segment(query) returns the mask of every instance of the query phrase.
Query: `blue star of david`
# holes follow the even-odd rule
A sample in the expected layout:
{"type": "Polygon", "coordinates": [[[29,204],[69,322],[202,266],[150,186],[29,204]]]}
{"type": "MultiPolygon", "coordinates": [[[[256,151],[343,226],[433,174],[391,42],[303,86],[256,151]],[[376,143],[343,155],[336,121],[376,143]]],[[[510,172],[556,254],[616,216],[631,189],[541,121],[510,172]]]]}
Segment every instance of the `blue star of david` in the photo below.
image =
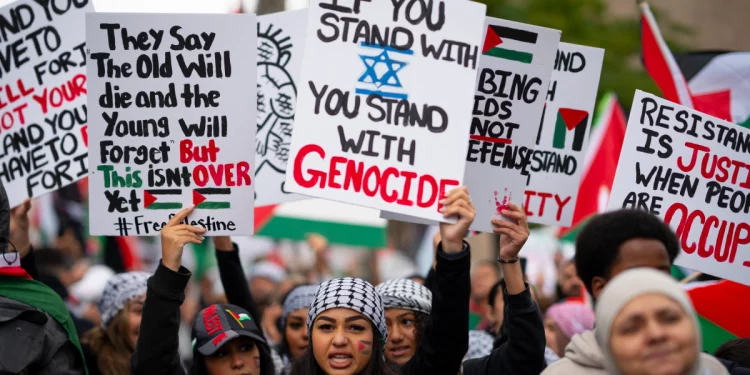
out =
{"type": "Polygon", "coordinates": [[[387,51],[383,51],[380,55],[374,56],[367,56],[359,55],[366,67],[366,69],[358,81],[365,83],[375,84],[378,88],[382,86],[403,87],[397,75],[397,73],[407,65],[407,62],[398,61],[391,59],[387,51]],[[379,78],[376,69],[382,65],[385,65],[385,71],[379,78]]]}

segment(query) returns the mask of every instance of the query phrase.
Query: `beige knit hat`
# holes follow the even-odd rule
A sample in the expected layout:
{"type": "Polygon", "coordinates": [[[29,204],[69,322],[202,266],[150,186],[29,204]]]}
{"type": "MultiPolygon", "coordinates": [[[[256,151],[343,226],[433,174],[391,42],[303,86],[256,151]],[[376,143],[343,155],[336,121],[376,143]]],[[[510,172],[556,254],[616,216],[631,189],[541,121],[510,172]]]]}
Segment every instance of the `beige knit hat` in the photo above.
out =
{"type": "MultiPolygon", "coordinates": [[[[627,303],[642,295],[655,293],[667,296],[679,304],[692,320],[697,336],[698,353],[700,353],[702,340],[700,328],[696,313],[690,299],[678,282],[665,273],[647,268],[639,268],[623,272],[607,283],[596,305],[596,318],[595,335],[604,357],[604,364],[609,374],[617,375],[621,373],[616,367],[609,345],[611,329],[616,317],[627,303]]],[[[697,355],[696,362],[688,374],[693,375],[701,374],[701,356],[697,355]]]]}

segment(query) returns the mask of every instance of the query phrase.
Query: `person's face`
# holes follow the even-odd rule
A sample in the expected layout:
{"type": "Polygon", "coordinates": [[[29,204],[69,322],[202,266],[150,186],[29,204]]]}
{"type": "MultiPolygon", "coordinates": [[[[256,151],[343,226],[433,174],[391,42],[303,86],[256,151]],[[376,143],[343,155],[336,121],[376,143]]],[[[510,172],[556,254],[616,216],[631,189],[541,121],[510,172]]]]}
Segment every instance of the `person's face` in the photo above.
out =
{"type": "Polygon", "coordinates": [[[561,359],[564,355],[565,348],[570,341],[562,332],[557,324],[553,319],[549,318],[545,318],[544,323],[545,333],[547,346],[551,348],[561,359]]]}
{"type": "Polygon", "coordinates": [[[498,280],[497,269],[492,266],[483,264],[477,267],[471,281],[472,291],[472,298],[479,300],[485,300],[487,297],[491,288],[498,280]]]}
{"type": "Polygon", "coordinates": [[[308,307],[291,312],[287,317],[284,329],[284,333],[292,358],[297,358],[302,355],[309,345],[309,337],[306,325],[307,323],[308,307]]]}
{"type": "Polygon", "coordinates": [[[411,359],[418,347],[415,322],[416,320],[416,314],[410,310],[395,308],[385,310],[385,315],[388,332],[388,337],[385,349],[385,355],[388,361],[403,365],[411,359]]]}
{"type": "Polygon", "coordinates": [[[271,280],[265,277],[260,276],[252,278],[249,284],[250,289],[252,294],[255,299],[262,302],[262,304],[267,305],[270,303],[270,298],[276,287],[276,284],[271,280]]]}
{"type": "Polygon", "coordinates": [[[334,308],[323,312],[315,319],[312,330],[312,339],[313,352],[316,362],[327,375],[347,375],[359,373],[366,367],[372,356],[373,346],[382,344],[373,342],[374,335],[372,325],[364,315],[346,308],[334,308]]]}
{"type": "Polygon", "coordinates": [[[563,293],[565,297],[577,297],[581,296],[583,289],[583,284],[578,276],[576,271],[575,264],[570,262],[565,265],[561,271],[560,278],[560,283],[563,293]]]}
{"type": "Polygon", "coordinates": [[[141,296],[130,300],[126,305],[127,328],[125,334],[125,341],[132,350],[135,350],[140,328],[140,326],[145,296],[141,296]]]}
{"type": "Polygon", "coordinates": [[[213,355],[205,357],[206,372],[210,375],[260,375],[260,352],[256,344],[252,339],[245,337],[238,337],[226,343],[218,350],[213,355]]]}
{"type": "MultiPolygon", "coordinates": [[[[625,242],[619,248],[619,256],[612,268],[609,279],[613,278],[623,271],[634,268],[646,267],[655,269],[669,274],[671,265],[666,248],[661,241],[650,239],[636,238],[625,242]]],[[[608,280],[600,277],[594,277],[592,281],[592,294],[597,300],[608,280]]]]}
{"type": "Polygon", "coordinates": [[[696,329],[691,319],[678,303],[664,295],[656,294],[648,294],[637,297],[628,303],[617,316],[612,325],[610,339],[610,348],[616,365],[624,375],[647,375],[685,374],[696,363],[699,354],[696,329]]]}
{"type": "Polygon", "coordinates": [[[504,304],[503,293],[502,288],[498,288],[498,291],[495,297],[494,306],[489,313],[488,319],[491,323],[495,334],[499,333],[500,328],[504,320],[504,304]]]}

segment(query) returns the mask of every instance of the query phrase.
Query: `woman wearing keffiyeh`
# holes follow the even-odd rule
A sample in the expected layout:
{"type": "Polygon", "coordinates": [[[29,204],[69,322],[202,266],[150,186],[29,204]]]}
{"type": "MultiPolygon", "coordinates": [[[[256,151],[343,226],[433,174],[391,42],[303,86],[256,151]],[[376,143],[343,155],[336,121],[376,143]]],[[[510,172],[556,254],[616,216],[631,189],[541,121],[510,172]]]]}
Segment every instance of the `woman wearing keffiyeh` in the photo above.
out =
{"type": "MultiPolygon", "coordinates": [[[[386,327],[383,299],[367,281],[353,278],[333,279],[321,285],[310,308],[307,324],[310,335],[310,345],[304,355],[294,365],[292,374],[305,375],[309,374],[374,375],[393,374],[393,368],[385,363],[383,355],[389,334],[386,327]]],[[[461,359],[467,348],[468,314],[465,307],[468,303],[468,293],[464,303],[456,302],[457,319],[442,324],[458,327],[457,334],[450,333],[447,342],[440,342],[440,328],[435,327],[424,338],[433,345],[417,362],[418,353],[399,370],[400,374],[439,374],[446,373],[457,374],[460,369],[461,359]],[[455,361],[443,352],[458,353],[455,361]]],[[[468,270],[469,257],[468,244],[463,240],[476,214],[465,186],[453,190],[439,203],[443,205],[441,211],[445,217],[457,217],[457,223],[440,223],[442,241],[438,246],[438,256],[465,262],[468,270]]],[[[413,302],[416,309],[426,310],[426,304],[411,298],[409,302],[413,302]]],[[[445,267],[447,272],[451,272],[450,268],[437,263],[438,273],[445,267]]],[[[465,287],[469,288],[467,271],[465,287]]]]}
{"type": "Polygon", "coordinates": [[[319,285],[299,285],[289,291],[282,301],[282,305],[283,311],[279,323],[279,330],[282,334],[282,340],[272,353],[277,374],[281,374],[286,373],[292,361],[303,354],[309,345],[309,336],[307,330],[307,319],[309,310],[319,285]]]}

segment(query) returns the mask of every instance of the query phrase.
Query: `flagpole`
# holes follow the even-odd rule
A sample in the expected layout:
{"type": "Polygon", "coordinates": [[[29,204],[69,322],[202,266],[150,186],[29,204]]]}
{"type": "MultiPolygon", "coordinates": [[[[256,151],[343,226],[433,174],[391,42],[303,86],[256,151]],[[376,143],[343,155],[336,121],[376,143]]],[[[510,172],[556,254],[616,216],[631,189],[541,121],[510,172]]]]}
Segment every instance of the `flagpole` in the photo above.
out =
{"type": "Polygon", "coordinates": [[[701,272],[693,272],[693,273],[689,275],[680,281],[680,284],[686,284],[693,281],[702,275],[704,274],[701,272]]]}

